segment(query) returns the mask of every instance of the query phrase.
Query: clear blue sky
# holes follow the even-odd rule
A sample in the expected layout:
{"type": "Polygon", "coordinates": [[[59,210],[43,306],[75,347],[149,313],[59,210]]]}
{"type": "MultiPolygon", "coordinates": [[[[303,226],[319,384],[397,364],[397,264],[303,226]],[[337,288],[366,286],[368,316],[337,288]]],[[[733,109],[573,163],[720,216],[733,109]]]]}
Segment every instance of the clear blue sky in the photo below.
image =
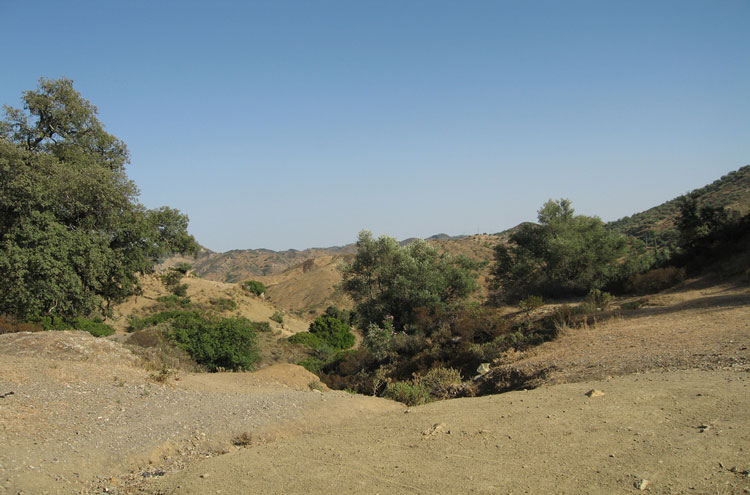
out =
{"type": "Polygon", "coordinates": [[[547,198],[570,197],[577,212],[612,220],[648,208],[707,183],[750,162],[750,0],[663,1],[338,1],[198,2],[194,1],[74,1],[0,2],[1,42],[0,102],[18,107],[21,91],[36,87],[39,77],[70,77],[82,95],[97,105],[107,130],[127,142],[133,158],[127,173],[141,188],[141,200],[147,207],[172,206],[190,215],[190,230],[203,245],[215,251],[250,248],[294,249],[352,243],[361,228],[398,237],[496,232],[536,217],[536,211],[547,198]]]}

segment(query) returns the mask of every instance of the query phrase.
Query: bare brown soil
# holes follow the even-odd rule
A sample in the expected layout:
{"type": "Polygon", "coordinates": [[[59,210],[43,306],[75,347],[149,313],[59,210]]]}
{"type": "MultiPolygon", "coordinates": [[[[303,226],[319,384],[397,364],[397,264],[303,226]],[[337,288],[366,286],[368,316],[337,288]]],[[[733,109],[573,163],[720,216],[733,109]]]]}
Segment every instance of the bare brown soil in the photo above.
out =
{"type": "Polygon", "coordinates": [[[181,374],[163,379],[131,363],[127,350],[78,333],[54,332],[31,334],[0,334],[0,493],[286,493],[634,493],[642,490],[652,494],[701,493],[750,493],[750,364],[750,288],[733,286],[689,286],[650,298],[646,306],[582,328],[566,330],[559,339],[527,353],[509,357],[501,366],[548,371],[536,389],[491,396],[443,401],[409,409],[391,401],[324,390],[313,376],[293,365],[269,367],[257,373],[181,374]]]}

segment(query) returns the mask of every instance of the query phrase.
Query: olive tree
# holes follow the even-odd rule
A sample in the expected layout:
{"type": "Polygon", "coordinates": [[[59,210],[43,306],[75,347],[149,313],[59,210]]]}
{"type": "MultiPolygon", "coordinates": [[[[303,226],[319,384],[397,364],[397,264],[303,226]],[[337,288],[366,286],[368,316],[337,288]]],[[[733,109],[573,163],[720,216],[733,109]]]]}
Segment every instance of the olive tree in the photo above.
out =
{"type": "Polygon", "coordinates": [[[393,237],[382,236],[375,240],[369,231],[361,231],[357,243],[357,251],[354,262],[341,268],[344,280],[342,286],[345,292],[351,296],[357,304],[356,309],[362,329],[371,323],[380,323],[389,316],[393,317],[396,328],[403,329],[413,322],[414,311],[420,307],[446,306],[466,298],[476,289],[476,263],[464,257],[454,257],[438,251],[420,239],[402,247],[393,237]]]}
{"type": "Polygon", "coordinates": [[[510,238],[508,244],[498,244],[495,249],[495,263],[492,270],[493,282],[497,298],[507,300],[518,300],[531,295],[551,297],[586,293],[591,289],[600,288],[618,275],[620,268],[619,260],[626,252],[627,242],[624,236],[606,230],[603,222],[597,217],[576,215],[568,199],[548,200],[538,212],[538,224],[525,223],[510,238]]]}

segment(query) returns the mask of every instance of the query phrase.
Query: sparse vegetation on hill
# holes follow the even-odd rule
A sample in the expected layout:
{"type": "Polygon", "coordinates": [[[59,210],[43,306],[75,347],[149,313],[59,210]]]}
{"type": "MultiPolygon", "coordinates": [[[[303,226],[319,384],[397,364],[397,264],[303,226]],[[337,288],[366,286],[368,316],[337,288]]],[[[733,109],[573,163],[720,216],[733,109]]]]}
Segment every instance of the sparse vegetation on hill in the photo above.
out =
{"type": "MultiPolygon", "coordinates": [[[[677,244],[679,235],[676,222],[680,211],[680,198],[676,198],[648,210],[609,223],[606,227],[614,232],[625,234],[642,240],[650,247],[662,249],[671,249],[677,244]]],[[[696,201],[697,205],[716,208],[723,207],[741,214],[750,213],[750,165],[746,165],[706,186],[695,190],[690,194],[696,201]]]]}

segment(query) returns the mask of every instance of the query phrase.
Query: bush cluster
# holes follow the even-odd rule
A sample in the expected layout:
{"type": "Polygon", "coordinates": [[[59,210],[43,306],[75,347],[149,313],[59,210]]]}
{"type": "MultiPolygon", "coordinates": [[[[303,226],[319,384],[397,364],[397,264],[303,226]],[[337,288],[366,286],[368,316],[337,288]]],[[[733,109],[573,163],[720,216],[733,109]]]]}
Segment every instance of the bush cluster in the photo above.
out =
{"type": "Polygon", "coordinates": [[[157,297],[157,301],[161,303],[168,308],[188,308],[191,304],[191,299],[188,297],[181,297],[175,294],[171,294],[169,295],[157,297]]]}
{"type": "Polygon", "coordinates": [[[226,312],[235,310],[238,307],[236,302],[232,299],[228,298],[218,298],[209,300],[211,307],[214,311],[221,312],[226,312]]]}
{"type": "Polygon", "coordinates": [[[520,300],[518,304],[519,308],[524,312],[528,313],[544,305],[543,299],[539,296],[532,295],[520,300]]]}
{"type": "Polygon", "coordinates": [[[388,384],[383,394],[383,397],[398,401],[410,406],[415,406],[427,403],[430,399],[430,395],[428,389],[421,383],[396,382],[388,384]]]}
{"type": "Polygon", "coordinates": [[[274,321],[279,324],[283,324],[284,319],[283,318],[283,314],[279,311],[275,311],[271,317],[269,318],[273,321],[274,321]]]}
{"type": "Polygon", "coordinates": [[[242,283],[242,288],[247,291],[258,296],[262,295],[266,292],[266,288],[263,283],[255,280],[250,280],[242,283]]]}
{"type": "Polygon", "coordinates": [[[100,318],[87,319],[81,317],[68,319],[55,316],[44,316],[33,320],[40,324],[43,330],[82,330],[87,332],[96,337],[100,337],[112,335],[115,331],[114,328],[107,324],[100,318]]]}
{"type": "Polygon", "coordinates": [[[165,311],[147,317],[132,320],[129,330],[135,332],[163,325],[165,336],[178,347],[184,350],[199,364],[211,371],[228,370],[251,370],[258,357],[255,341],[257,331],[266,331],[270,328],[267,322],[253,322],[242,317],[222,318],[205,315],[198,311],[165,311]]]}
{"type": "Polygon", "coordinates": [[[290,342],[306,346],[315,350],[319,350],[327,347],[333,350],[340,350],[347,349],[353,346],[355,342],[355,336],[351,333],[349,325],[338,318],[326,313],[315,319],[311,324],[308,332],[300,332],[289,338],[290,342]]]}

